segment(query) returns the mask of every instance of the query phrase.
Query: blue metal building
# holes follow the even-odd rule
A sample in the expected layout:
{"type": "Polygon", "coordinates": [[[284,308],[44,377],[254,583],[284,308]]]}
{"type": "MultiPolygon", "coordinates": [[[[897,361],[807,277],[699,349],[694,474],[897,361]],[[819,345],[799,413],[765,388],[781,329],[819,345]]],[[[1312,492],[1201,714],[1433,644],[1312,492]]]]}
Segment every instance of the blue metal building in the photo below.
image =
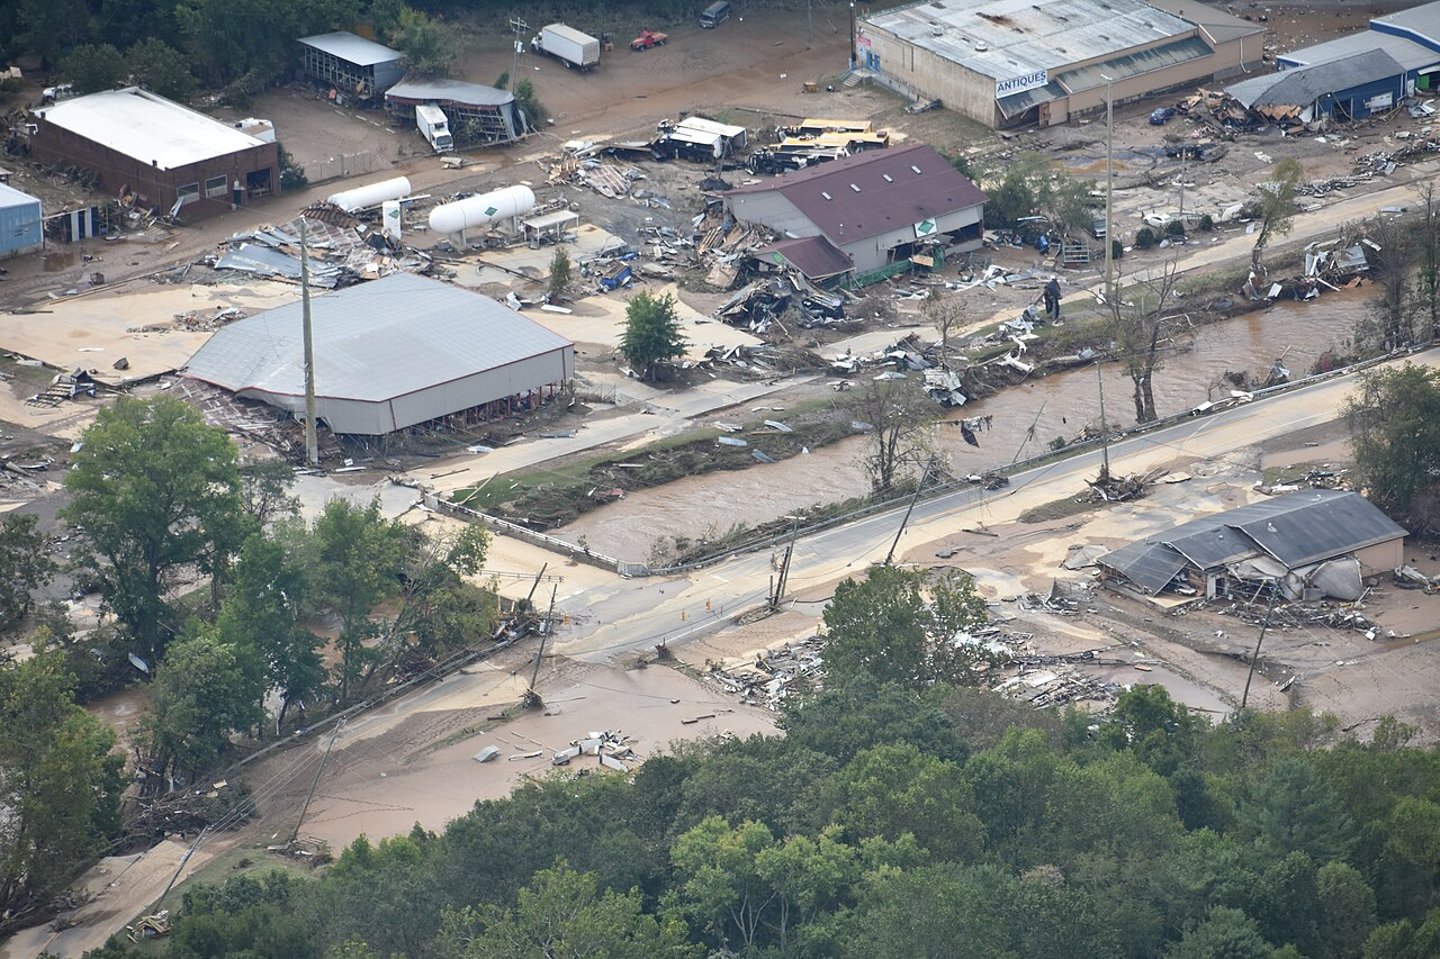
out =
{"type": "Polygon", "coordinates": [[[39,199],[0,183],[0,259],[41,250],[43,246],[43,229],[41,203],[39,199]]]}

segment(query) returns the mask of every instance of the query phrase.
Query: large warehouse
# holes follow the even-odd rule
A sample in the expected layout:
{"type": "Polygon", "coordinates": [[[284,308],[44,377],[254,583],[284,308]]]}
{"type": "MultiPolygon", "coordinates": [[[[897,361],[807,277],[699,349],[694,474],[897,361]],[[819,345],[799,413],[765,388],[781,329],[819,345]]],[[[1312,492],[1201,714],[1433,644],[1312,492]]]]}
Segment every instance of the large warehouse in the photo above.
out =
{"type": "Polygon", "coordinates": [[[37,198],[4,184],[0,184],[0,259],[41,250],[44,244],[41,201],[37,198]]]}
{"type": "Polygon", "coordinates": [[[961,249],[979,247],[983,230],[984,193],[927,144],[865,152],[725,192],[726,203],[739,221],[761,224],[789,239],[822,237],[838,254],[812,248],[804,259],[822,259],[834,268],[847,258],[861,277],[917,255],[925,255],[939,245],[961,249]]]}
{"type": "MultiPolygon", "coordinates": [[[[318,418],[334,433],[378,436],[454,416],[473,422],[544,399],[574,377],[574,344],[491,299],[436,280],[398,272],[388,277],[311,299],[318,418]]],[[[184,375],[222,388],[242,398],[258,400],[304,418],[304,390],[302,306],[297,302],[222,327],[193,357],[184,375]]]]}
{"type": "Polygon", "coordinates": [[[141,205],[195,219],[228,210],[247,201],[279,192],[280,174],[277,143],[263,141],[240,130],[135,86],[66,100],[36,111],[37,131],[31,138],[32,158],[41,163],[85,168],[96,172],[100,189],[113,195],[133,194],[141,205]]]}
{"type": "Polygon", "coordinates": [[[1193,2],[1188,12],[1184,0],[1152,4],[1132,0],[929,0],[879,12],[862,20],[857,27],[854,63],[883,83],[919,100],[940,100],[944,107],[995,128],[1056,124],[1104,105],[1110,81],[1116,103],[1232,73],[1261,62],[1264,27],[1193,2]]]}

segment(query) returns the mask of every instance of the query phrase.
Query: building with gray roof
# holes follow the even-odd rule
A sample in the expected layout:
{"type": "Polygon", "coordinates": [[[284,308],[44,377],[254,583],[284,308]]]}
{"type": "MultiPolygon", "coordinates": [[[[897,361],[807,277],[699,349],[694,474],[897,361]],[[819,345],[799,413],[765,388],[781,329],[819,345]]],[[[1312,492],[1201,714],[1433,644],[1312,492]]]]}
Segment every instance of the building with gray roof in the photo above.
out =
{"type": "Polygon", "coordinates": [[[1112,80],[1115,100],[1124,101],[1236,71],[1261,61],[1264,28],[1192,2],[1203,12],[1193,18],[1138,0],[929,0],[880,11],[859,21],[854,63],[890,86],[922,100],[940,99],[944,106],[993,127],[1058,123],[1103,105],[1112,80]]]}
{"type": "MultiPolygon", "coordinates": [[[[334,433],[378,436],[458,415],[476,419],[544,398],[574,377],[573,343],[487,297],[439,281],[398,272],[388,277],[311,298],[318,418],[334,433]]],[[[226,389],[241,398],[257,400],[304,417],[304,394],[302,306],[298,302],[234,322],[218,331],[192,358],[183,375],[226,389]]]]}
{"type": "Polygon", "coordinates": [[[402,53],[344,30],[330,33],[301,38],[303,72],[313,81],[328,85],[341,95],[365,102],[375,99],[400,80],[405,72],[402,53]]]}
{"type": "Polygon", "coordinates": [[[1360,576],[1402,566],[1404,530],[1357,493],[1339,490],[1301,490],[1181,524],[1167,531],[1110,552],[1097,560],[1105,579],[1110,585],[1152,597],[1166,592],[1212,597],[1240,589],[1249,596],[1269,586],[1288,599],[1310,598],[1314,592],[1342,599],[1358,599],[1360,576]]]}

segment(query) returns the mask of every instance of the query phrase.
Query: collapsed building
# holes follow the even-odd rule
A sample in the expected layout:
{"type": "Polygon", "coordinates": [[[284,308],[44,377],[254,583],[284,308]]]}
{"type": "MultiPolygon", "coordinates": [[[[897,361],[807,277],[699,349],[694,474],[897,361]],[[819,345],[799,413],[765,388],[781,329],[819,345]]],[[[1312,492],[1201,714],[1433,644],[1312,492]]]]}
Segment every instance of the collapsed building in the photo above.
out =
{"type": "MultiPolygon", "coordinates": [[[[443,282],[405,273],[397,274],[312,299],[317,418],[331,433],[378,437],[426,424],[476,423],[535,406],[554,395],[574,377],[574,344],[489,298],[443,282]]],[[[305,407],[302,306],[297,302],[225,325],[192,357],[183,375],[219,387],[242,399],[258,400],[303,419],[305,407]]]]}
{"type": "Polygon", "coordinates": [[[1402,567],[1405,530],[1356,492],[1316,489],[1293,492],[1192,521],[1105,554],[1096,560],[1107,586],[1145,598],[1233,596],[1250,600],[1268,592],[1286,600],[1310,600],[1328,597],[1350,601],[1361,598],[1365,576],[1402,567]]]}
{"type": "Polygon", "coordinates": [[[518,107],[512,93],[492,87],[449,79],[412,79],[408,76],[385,91],[384,98],[386,112],[397,122],[415,124],[417,106],[437,106],[443,111],[456,145],[500,144],[513,142],[520,139],[530,122],[518,107]]]}

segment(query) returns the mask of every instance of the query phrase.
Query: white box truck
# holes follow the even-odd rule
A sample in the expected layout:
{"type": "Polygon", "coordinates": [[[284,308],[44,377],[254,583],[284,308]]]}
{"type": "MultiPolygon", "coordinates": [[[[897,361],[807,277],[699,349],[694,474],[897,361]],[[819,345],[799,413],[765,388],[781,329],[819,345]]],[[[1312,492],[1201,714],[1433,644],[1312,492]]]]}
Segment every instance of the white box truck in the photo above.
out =
{"type": "Polygon", "coordinates": [[[600,59],[600,40],[560,23],[544,26],[540,33],[532,39],[531,46],[534,51],[548,54],[564,62],[568,68],[587,70],[597,65],[600,59]]]}
{"type": "Polygon", "coordinates": [[[427,104],[419,104],[415,108],[417,126],[436,154],[451,152],[453,148],[453,138],[448,126],[448,120],[444,113],[438,106],[427,104]]]}

